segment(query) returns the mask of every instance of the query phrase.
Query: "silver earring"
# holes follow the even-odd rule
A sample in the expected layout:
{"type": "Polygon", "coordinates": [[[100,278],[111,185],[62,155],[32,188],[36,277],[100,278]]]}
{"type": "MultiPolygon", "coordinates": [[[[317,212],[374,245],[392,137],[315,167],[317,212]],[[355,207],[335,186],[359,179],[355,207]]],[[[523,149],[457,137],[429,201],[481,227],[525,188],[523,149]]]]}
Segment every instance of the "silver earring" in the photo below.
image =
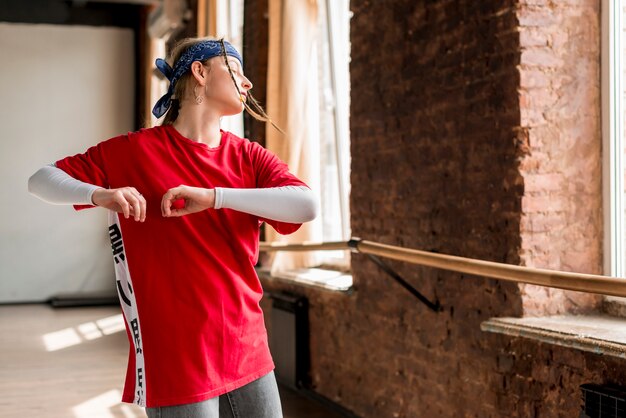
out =
{"type": "Polygon", "coordinates": [[[196,88],[199,86],[195,86],[193,90],[194,95],[196,104],[200,105],[203,101],[203,96],[201,95],[197,95],[196,92],[196,88]]]}

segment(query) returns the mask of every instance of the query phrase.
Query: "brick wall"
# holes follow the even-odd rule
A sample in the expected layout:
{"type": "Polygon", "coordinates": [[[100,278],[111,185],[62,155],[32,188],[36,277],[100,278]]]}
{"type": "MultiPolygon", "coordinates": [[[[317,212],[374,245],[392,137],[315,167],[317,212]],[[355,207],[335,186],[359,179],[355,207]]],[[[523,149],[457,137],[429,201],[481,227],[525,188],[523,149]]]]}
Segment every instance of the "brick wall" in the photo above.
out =
{"type": "Polygon", "coordinates": [[[624,360],[527,340],[500,336],[491,336],[489,344],[497,351],[497,369],[489,373],[493,381],[488,391],[495,393],[498,407],[497,417],[514,416],[522,418],[531,417],[578,417],[581,404],[581,393],[578,387],[584,383],[603,383],[623,385],[626,377],[624,360]]]}
{"type": "MultiPolygon", "coordinates": [[[[599,273],[601,259],[598,2],[500,1],[441,0],[432,2],[352,0],[351,114],[352,168],[351,218],[353,235],[385,243],[501,262],[599,273]]],[[[365,417],[578,417],[581,383],[619,383],[625,380],[624,361],[533,341],[480,332],[480,322],[495,316],[516,316],[592,308],[597,299],[392,262],[388,263],[426,295],[443,303],[444,311],[435,315],[362,256],[354,255],[352,263],[356,291],[349,296],[266,281],[268,291],[283,290],[306,295],[310,302],[312,384],[316,391],[365,417]]]]}
{"type": "MultiPolygon", "coordinates": [[[[524,178],[525,192],[522,202],[522,217],[520,234],[522,239],[521,263],[528,266],[589,273],[602,274],[602,184],[600,113],[600,46],[599,1],[555,2],[539,0],[522,0],[518,12],[520,31],[520,98],[521,126],[527,142],[525,155],[520,163],[520,172],[524,178]]],[[[525,315],[574,311],[583,311],[598,304],[601,297],[528,285],[522,287],[525,315]],[[547,297],[552,303],[544,304],[547,297]]]]}
{"type": "MultiPolygon", "coordinates": [[[[516,11],[513,2],[413,2],[409,1],[383,2],[353,1],[351,83],[352,223],[353,235],[395,245],[516,264],[519,260],[519,225],[523,181],[516,167],[519,151],[518,43],[516,11]]],[[[356,256],[352,264],[357,290],[351,328],[355,345],[345,352],[344,379],[332,375],[331,397],[349,387],[371,387],[374,391],[363,397],[359,392],[341,395],[362,416],[484,416],[497,410],[496,397],[488,392],[489,371],[496,367],[496,358],[489,355],[484,336],[479,331],[480,322],[495,315],[517,315],[522,311],[517,286],[399,263],[391,263],[404,277],[445,306],[444,313],[432,314],[372,266],[365,258],[356,256]]]]}

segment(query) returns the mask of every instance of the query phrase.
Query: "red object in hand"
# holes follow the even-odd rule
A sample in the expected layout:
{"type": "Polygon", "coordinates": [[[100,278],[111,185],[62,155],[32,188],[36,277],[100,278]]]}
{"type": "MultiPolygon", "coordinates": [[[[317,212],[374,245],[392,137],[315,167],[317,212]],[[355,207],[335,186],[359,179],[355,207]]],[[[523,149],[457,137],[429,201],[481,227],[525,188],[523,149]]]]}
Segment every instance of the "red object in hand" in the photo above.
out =
{"type": "Polygon", "coordinates": [[[181,209],[185,208],[185,200],[183,199],[178,199],[173,201],[172,202],[171,209],[181,209]]]}

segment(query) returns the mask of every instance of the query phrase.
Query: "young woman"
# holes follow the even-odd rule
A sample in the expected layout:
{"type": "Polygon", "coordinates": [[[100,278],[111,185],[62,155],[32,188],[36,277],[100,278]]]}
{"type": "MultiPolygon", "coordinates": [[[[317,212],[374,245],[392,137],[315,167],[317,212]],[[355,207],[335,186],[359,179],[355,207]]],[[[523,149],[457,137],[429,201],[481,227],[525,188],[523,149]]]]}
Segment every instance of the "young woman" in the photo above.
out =
{"type": "Polygon", "coordinates": [[[316,216],[318,203],[312,191],[289,171],[285,163],[259,145],[220,129],[220,117],[239,113],[249,107],[251,83],[243,74],[241,55],[226,41],[209,39],[187,39],[172,52],[171,66],[159,58],[157,66],[170,82],[169,90],[152,109],[157,118],[165,114],[163,125],[114,137],[88,149],[85,153],[61,159],[53,165],[43,167],[28,180],[30,193],[54,204],[74,204],[76,209],[99,206],[109,210],[109,232],[114,258],[117,287],[131,345],[123,401],[145,406],[149,417],[237,417],[272,418],[282,416],[279,398],[260,305],[262,290],[254,269],[258,256],[259,226],[265,221],[282,234],[292,233],[316,216]]]}

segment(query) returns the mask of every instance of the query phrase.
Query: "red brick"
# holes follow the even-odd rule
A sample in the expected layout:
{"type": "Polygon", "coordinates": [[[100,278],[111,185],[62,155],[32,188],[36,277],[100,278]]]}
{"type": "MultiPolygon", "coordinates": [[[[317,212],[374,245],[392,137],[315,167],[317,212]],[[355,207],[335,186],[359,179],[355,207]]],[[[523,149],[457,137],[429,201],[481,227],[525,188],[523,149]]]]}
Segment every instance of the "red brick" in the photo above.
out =
{"type": "Polygon", "coordinates": [[[564,180],[563,174],[559,173],[538,173],[536,174],[528,174],[524,179],[525,190],[527,193],[540,192],[551,192],[556,191],[562,188],[562,183],[564,180]]]}
{"type": "Polygon", "coordinates": [[[520,45],[523,48],[538,46],[549,46],[551,43],[551,33],[545,31],[538,28],[528,27],[520,27],[519,37],[520,45]]]}
{"type": "Polygon", "coordinates": [[[518,18],[521,27],[541,27],[543,28],[555,25],[559,23],[558,15],[557,15],[547,7],[540,7],[521,7],[518,11],[518,18]]]}
{"type": "Polygon", "coordinates": [[[522,71],[520,71],[520,87],[525,89],[544,88],[548,87],[550,84],[550,79],[549,75],[544,70],[538,69],[525,69],[522,71]]]}
{"type": "Polygon", "coordinates": [[[548,47],[531,47],[522,50],[520,61],[522,65],[531,67],[552,68],[556,68],[562,66],[564,63],[563,59],[559,57],[555,51],[548,47]]]}
{"type": "Polygon", "coordinates": [[[562,197],[557,195],[558,196],[528,196],[523,199],[522,204],[522,213],[545,213],[563,211],[567,206],[567,202],[564,201],[562,197]]]}

